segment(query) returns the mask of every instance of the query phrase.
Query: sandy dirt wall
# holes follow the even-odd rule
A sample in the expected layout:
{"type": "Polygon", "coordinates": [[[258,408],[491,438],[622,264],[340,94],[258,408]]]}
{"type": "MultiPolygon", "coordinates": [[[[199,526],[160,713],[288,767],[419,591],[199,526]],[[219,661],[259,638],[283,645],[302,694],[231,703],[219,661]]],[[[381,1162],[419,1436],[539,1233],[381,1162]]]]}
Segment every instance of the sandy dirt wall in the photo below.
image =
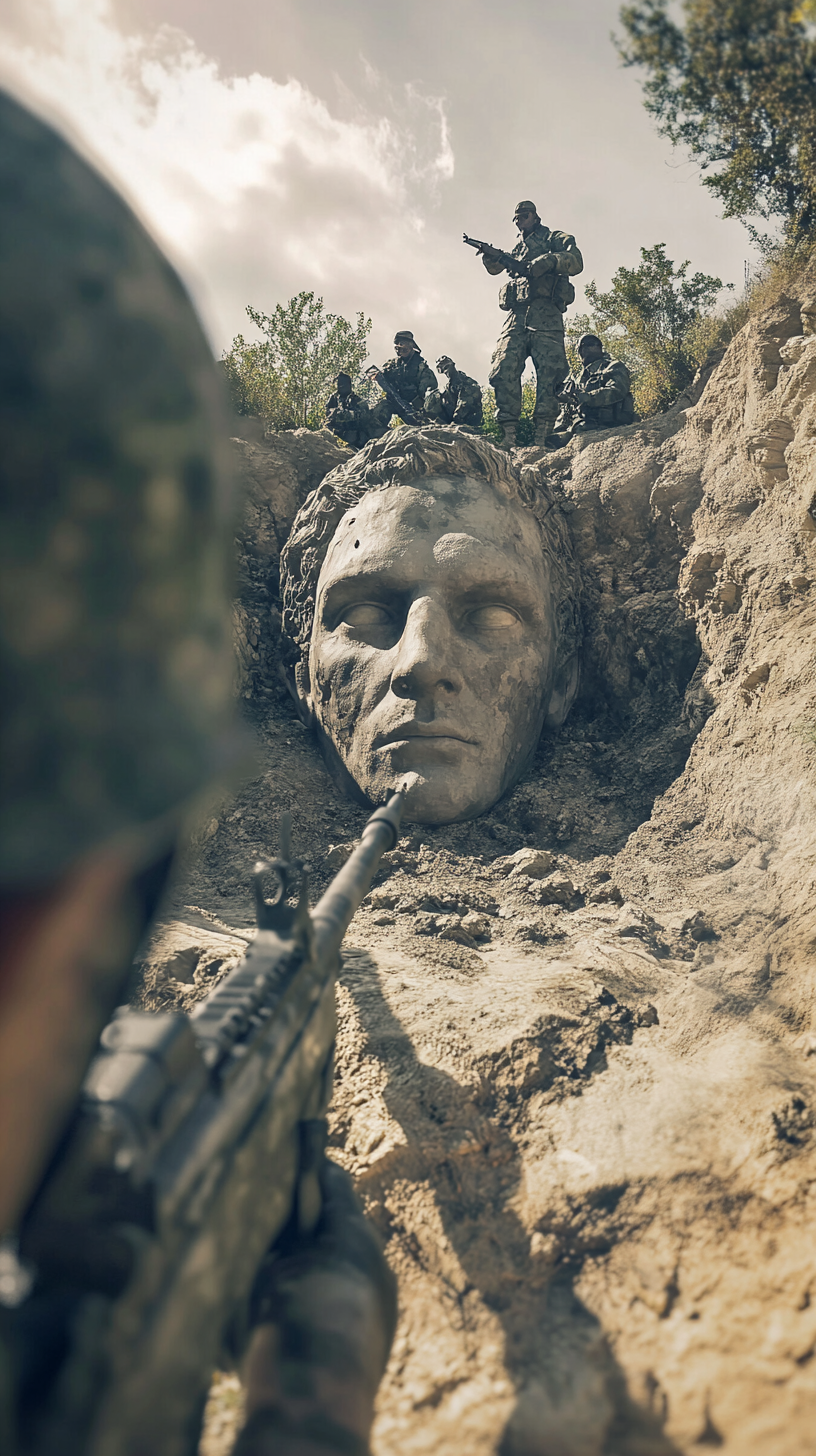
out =
{"type": "MultiPolygon", "coordinates": [[[[518,451],[518,464],[556,489],[574,538],[586,624],[583,693],[563,731],[542,744],[531,775],[498,807],[471,825],[407,831],[352,926],[343,966],[331,1154],[352,1170],[400,1278],[402,1317],[375,1424],[375,1455],[656,1456],[716,1447],[735,1456],[797,1456],[811,1447],[816,1401],[816,1011],[814,1007],[816,726],[816,347],[811,299],[787,297],[744,329],[708,378],[699,400],[646,424],[578,440],[560,452],[518,451]]],[[[329,440],[298,434],[236,449],[254,473],[239,610],[253,619],[246,702],[258,743],[257,774],[208,821],[148,957],[150,1004],[190,1003],[238,956],[251,923],[246,871],[256,853],[273,848],[279,812],[292,808],[298,844],[315,865],[317,891],[330,875],[327,855],[359,834],[366,812],[339,797],[276,677],[277,554],[299,499],[340,452],[329,440]]],[[[225,1448],[238,1397],[231,1381],[223,1382],[203,1449],[211,1456],[225,1448]]]]}

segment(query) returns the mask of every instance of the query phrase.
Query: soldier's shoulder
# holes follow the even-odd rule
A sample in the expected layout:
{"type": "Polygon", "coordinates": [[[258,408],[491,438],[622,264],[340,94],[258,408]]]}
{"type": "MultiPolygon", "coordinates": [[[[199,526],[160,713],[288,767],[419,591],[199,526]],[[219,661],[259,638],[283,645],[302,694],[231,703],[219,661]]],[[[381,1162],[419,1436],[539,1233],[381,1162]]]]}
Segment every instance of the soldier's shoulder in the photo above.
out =
{"type": "Polygon", "coordinates": [[[394,357],[385,361],[382,367],[382,372],[390,372],[396,369],[401,361],[394,357]]]}
{"type": "Polygon", "coordinates": [[[560,230],[552,230],[549,235],[550,244],[554,249],[561,250],[565,250],[577,247],[575,236],[560,230]]]}

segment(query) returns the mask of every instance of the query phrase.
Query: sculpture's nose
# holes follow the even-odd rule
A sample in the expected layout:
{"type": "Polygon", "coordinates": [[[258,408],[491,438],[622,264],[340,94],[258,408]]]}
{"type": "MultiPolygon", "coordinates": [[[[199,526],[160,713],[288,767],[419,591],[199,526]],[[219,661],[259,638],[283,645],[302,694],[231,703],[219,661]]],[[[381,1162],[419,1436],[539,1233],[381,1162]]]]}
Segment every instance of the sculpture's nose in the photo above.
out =
{"type": "Polygon", "coordinates": [[[396,696],[418,700],[434,696],[439,688],[444,693],[458,693],[464,685],[462,669],[456,659],[457,634],[445,607],[430,596],[417,598],[411,605],[399,644],[391,679],[391,687],[396,696]]]}

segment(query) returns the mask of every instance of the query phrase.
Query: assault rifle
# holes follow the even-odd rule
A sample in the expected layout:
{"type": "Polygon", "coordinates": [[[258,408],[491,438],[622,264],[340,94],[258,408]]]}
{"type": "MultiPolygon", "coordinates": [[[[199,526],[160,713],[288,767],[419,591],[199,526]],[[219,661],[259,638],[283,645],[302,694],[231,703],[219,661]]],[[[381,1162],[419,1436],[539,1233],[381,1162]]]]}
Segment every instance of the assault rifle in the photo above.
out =
{"type": "MultiPolygon", "coordinates": [[[[22,1449],[40,1456],[191,1456],[196,1449],[204,1400],[228,1332],[245,1324],[249,1294],[264,1253],[292,1216],[303,1233],[314,1229],[322,1206],[319,1180],[336,1029],[335,979],[343,937],[379,866],[381,855],[397,842],[404,798],[398,793],[366,823],[360,843],[310,914],[307,895],[307,866],[291,857],[286,815],[279,858],[255,864],[254,883],[258,929],[244,957],[189,1017],[182,1013],[152,1014],[121,1009],[105,1029],[71,1128],[23,1224],[17,1272],[34,1280],[30,1292],[3,1310],[3,1332],[30,1404],[22,1449]],[[270,875],[276,886],[271,901],[263,894],[270,875]],[[49,1358],[57,1369],[49,1389],[46,1374],[49,1358]]],[[[7,1249],[1,1302],[11,1304],[7,1249]]]]}
{"type": "Polygon", "coordinates": [[[381,387],[394,411],[409,425],[421,425],[426,422],[424,411],[408,404],[390,382],[384,372],[375,366],[371,366],[366,371],[366,376],[381,387]]]}
{"type": "Polygon", "coordinates": [[[560,402],[563,408],[569,410],[574,420],[582,417],[582,406],[577,398],[578,388],[575,379],[569,375],[566,380],[560,383],[556,383],[554,390],[555,394],[563,394],[568,397],[560,402]]]}
{"type": "Polygon", "coordinates": [[[505,270],[512,276],[522,278],[528,278],[527,267],[511,254],[495,247],[489,243],[473,239],[463,232],[463,242],[476,249],[479,254],[492,256],[496,260],[501,262],[505,270]]]}

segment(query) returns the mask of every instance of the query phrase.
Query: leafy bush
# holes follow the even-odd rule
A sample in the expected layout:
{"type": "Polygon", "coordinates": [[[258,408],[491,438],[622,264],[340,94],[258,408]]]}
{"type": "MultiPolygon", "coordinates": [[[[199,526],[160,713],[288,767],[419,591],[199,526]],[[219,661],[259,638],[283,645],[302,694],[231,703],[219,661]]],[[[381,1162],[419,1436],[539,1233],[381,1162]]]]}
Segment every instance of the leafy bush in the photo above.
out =
{"type": "MultiPolygon", "coordinates": [[[[534,379],[524,379],[522,385],[522,399],[521,414],[517,429],[517,444],[522,445],[533,444],[535,431],[534,418],[536,388],[534,379]]],[[[495,394],[490,386],[482,391],[483,409],[483,417],[482,434],[500,444],[503,437],[502,427],[497,421],[495,394]]]]}
{"type": "Polygon", "coordinates": [[[314,292],[301,292],[268,316],[249,306],[245,312],[264,337],[260,341],[248,342],[239,334],[221,360],[236,414],[259,416],[276,430],[303,427],[319,430],[324,420],[325,402],[333,391],[335,375],[342,369],[351,376],[354,388],[367,397],[370,385],[362,373],[372,322],[360,312],[354,325],[339,315],[326,313],[323,298],[315,298],[314,292]]]}

